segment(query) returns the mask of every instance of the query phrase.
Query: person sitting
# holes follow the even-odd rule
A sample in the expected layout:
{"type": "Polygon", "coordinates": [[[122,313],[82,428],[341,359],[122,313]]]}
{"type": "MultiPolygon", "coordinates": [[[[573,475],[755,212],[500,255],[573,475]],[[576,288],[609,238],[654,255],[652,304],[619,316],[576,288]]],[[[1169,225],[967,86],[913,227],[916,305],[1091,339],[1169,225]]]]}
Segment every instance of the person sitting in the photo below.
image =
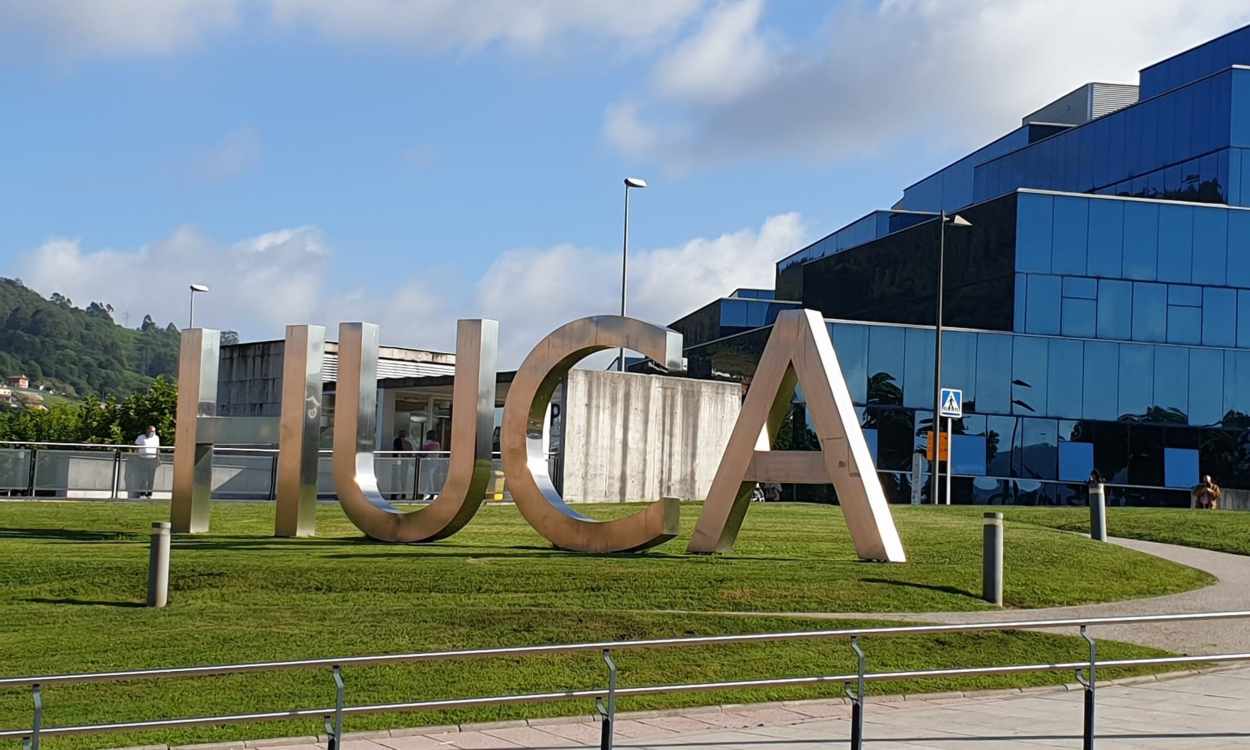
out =
{"type": "Polygon", "coordinates": [[[1221,489],[1212,479],[1210,475],[1204,475],[1201,483],[1194,487],[1191,493],[1191,509],[1200,509],[1217,510],[1222,493],[1221,489]]]}

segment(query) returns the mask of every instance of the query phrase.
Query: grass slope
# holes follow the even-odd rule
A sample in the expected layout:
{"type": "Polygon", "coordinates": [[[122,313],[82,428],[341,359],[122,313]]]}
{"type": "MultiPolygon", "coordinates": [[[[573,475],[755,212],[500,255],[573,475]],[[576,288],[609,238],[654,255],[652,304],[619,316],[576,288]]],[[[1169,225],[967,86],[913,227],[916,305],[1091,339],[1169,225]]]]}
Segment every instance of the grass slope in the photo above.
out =
{"type": "MultiPolygon", "coordinates": [[[[1250,511],[1197,511],[1185,509],[1157,508],[1108,507],[1107,512],[1107,531],[1114,536],[1174,544],[1250,556],[1250,511]]],[[[1021,507],[1002,509],[1008,522],[1017,522],[1082,533],[1089,533],[1089,510],[1083,507],[1021,507]]],[[[958,511],[978,516],[982,509],[962,507],[958,511]]]]}
{"type": "MultiPolygon", "coordinates": [[[[751,508],[734,555],[692,558],[683,554],[685,537],[642,556],[589,556],[555,552],[509,507],[488,507],[455,538],[426,547],[365,543],[336,506],[321,505],[317,539],[273,540],[271,505],[236,503],[215,505],[212,535],[174,540],[170,609],[155,612],[138,606],[145,591],[147,525],[168,517],[165,506],[136,503],[0,503],[0,674],[11,675],[610,639],[823,628],[855,622],[781,617],[758,613],[978,610],[980,519],[942,509],[894,509],[911,561],[906,566],[857,563],[838,510],[827,506],[771,504],[751,508]]],[[[1013,523],[1008,532],[1006,597],[1010,606],[1041,606],[1163,594],[1209,583],[1204,573],[1027,523],[1013,523]]],[[[45,693],[47,725],[208,714],[332,704],[333,690],[327,672],[274,672],[247,676],[57,687],[45,693]]],[[[597,686],[604,680],[597,654],[346,670],[349,704],[597,686]]],[[[622,686],[851,671],[850,649],[840,641],[620,653],[622,686]]],[[[1080,659],[1085,650],[1076,638],[1048,634],[990,633],[941,637],[868,639],[866,645],[872,670],[1080,659]]],[[[96,747],[317,733],[316,722],[279,722],[250,727],[236,726],[49,740],[52,747],[96,747]]],[[[590,706],[557,703],[432,714],[388,714],[351,718],[350,730],[586,712],[590,706]]],[[[661,696],[624,701],[622,709],[836,695],[830,687],[661,696]]],[[[1071,680],[1071,675],[1037,674],[916,684],[882,683],[874,689],[890,692],[1035,684],[1071,680]]],[[[28,725],[31,698],[23,691],[0,692],[0,727],[28,725]]],[[[1108,658],[1154,652],[1109,642],[1099,649],[1108,658]]],[[[630,506],[589,507],[598,518],[630,511],[630,506]]],[[[687,536],[700,508],[684,507],[683,526],[687,536]]]]}

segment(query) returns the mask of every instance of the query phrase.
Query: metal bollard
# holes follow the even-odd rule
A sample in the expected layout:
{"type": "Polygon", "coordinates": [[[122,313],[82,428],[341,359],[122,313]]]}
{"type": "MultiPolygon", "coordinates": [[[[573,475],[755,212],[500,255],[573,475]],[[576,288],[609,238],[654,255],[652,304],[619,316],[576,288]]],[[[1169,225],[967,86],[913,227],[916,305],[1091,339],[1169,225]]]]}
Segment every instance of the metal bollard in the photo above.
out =
{"type": "Polygon", "coordinates": [[[147,606],[161,608],[166,606],[168,597],[169,565],[171,529],[171,522],[157,522],[152,524],[152,529],[150,546],[147,606]]]}
{"type": "Polygon", "coordinates": [[[1091,539],[1098,541],[1106,541],[1106,523],[1105,486],[1102,482],[1089,485],[1090,533],[1091,539]]]}
{"type": "Polygon", "coordinates": [[[1003,606],[1003,513],[992,512],[983,514],[983,599],[997,606],[1003,606]]]}

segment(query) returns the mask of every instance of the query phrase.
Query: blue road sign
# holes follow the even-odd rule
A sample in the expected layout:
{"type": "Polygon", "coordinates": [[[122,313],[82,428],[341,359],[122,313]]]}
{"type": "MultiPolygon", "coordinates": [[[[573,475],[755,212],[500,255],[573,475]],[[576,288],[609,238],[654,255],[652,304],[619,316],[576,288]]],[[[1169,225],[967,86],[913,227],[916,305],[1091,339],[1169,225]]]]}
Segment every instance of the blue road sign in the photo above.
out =
{"type": "Polygon", "coordinates": [[[942,387],[940,393],[940,416],[944,418],[950,418],[957,419],[962,418],[962,391],[958,389],[942,387]]]}

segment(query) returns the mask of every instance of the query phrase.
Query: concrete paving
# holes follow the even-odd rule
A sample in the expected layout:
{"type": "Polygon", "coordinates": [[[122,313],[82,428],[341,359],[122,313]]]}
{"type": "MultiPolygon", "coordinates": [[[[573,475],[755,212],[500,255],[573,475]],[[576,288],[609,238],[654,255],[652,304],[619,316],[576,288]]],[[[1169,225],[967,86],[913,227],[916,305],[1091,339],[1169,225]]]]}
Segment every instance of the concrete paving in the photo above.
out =
{"type": "MultiPolygon", "coordinates": [[[[1077,748],[1082,747],[1083,693],[1059,688],[868,699],[865,710],[864,747],[873,750],[982,750],[990,748],[1077,748]]],[[[1238,667],[1179,677],[1138,678],[1099,687],[1096,704],[1096,747],[1105,750],[1227,750],[1250,747],[1250,667],[1238,667]]],[[[615,747],[625,750],[802,750],[809,747],[849,747],[851,705],[837,699],[619,715],[615,730],[615,747]]],[[[601,725],[588,717],[577,719],[513,722],[362,733],[345,737],[342,750],[558,750],[599,747],[601,725]]],[[[274,750],[315,750],[325,747],[325,738],[293,738],[286,740],[199,746],[200,750],[240,750],[262,747],[274,750]]]]}

